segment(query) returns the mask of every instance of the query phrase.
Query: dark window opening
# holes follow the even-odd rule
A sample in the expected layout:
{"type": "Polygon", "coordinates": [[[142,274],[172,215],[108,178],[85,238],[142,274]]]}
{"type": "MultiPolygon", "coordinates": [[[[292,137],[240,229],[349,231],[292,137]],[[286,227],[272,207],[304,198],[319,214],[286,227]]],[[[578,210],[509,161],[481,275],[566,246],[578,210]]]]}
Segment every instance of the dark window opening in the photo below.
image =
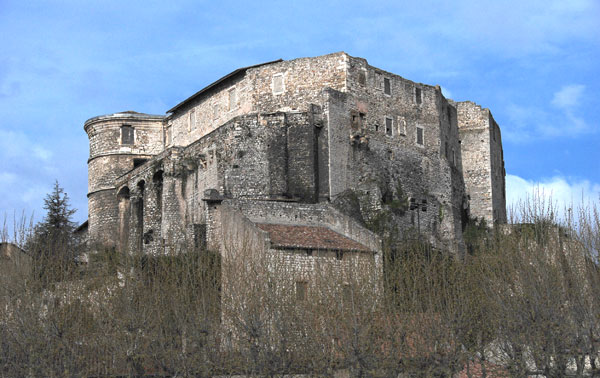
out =
{"type": "Polygon", "coordinates": [[[133,167],[136,168],[144,164],[149,159],[141,158],[134,158],[133,161],[133,167]]]}
{"type": "Polygon", "coordinates": [[[415,88],[415,100],[417,104],[421,104],[422,102],[422,93],[421,88],[417,88],[419,87],[415,88]]]}
{"type": "Polygon", "coordinates": [[[335,252],[336,254],[336,259],[338,260],[342,260],[343,258],[343,253],[344,255],[343,251],[337,251],[335,252]]]}
{"type": "Polygon", "coordinates": [[[391,118],[387,118],[385,119],[386,127],[386,134],[390,136],[392,135],[393,120],[391,118]]]}
{"type": "Polygon", "coordinates": [[[197,249],[205,250],[206,249],[207,239],[207,225],[205,224],[194,224],[193,226],[194,240],[194,247],[197,249]]]}
{"type": "Polygon", "coordinates": [[[159,212],[163,211],[162,210],[162,200],[163,178],[163,172],[164,171],[160,170],[153,175],[153,179],[152,180],[156,195],[156,205],[159,212]]]}
{"type": "Polygon", "coordinates": [[[366,75],[364,71],[360,71],[358,75],[358,83],[363,86],[366,85],[366,75]]]}
{"type": "Polygon", "coordinates": [[[376,132],[380,131],[379,130],[379,126],[380,125],[376,124],[374,126],[376,132]]]}
{"type": "Polygon", "coordinates": [[[126,145],[134,144],[134,129],[132,126],[128,125],[125,125],[121,126],[121,144],[126,145]]]}
{"type": "Polygon", "coordinates": [[[422,146],[424,145],[424,141],[423,128],[419,127],[417,127],[416,132],[417,132],[416,137],[416,142],[417,144],[422,146]]]}
{"type": "Polygon", "coordinates": [[[351,115],[352,125],[352,129],[357,130],[363,127],[364,125],[365,118],[365,114],[363,113],[358,113],[352,110],[351,115]]]}
{"type": "Polygon", "coordinates": [[[388,78],[384,78],[384,93],[388,95],[391,95],[391,86],[390,79],[388,78]]]}

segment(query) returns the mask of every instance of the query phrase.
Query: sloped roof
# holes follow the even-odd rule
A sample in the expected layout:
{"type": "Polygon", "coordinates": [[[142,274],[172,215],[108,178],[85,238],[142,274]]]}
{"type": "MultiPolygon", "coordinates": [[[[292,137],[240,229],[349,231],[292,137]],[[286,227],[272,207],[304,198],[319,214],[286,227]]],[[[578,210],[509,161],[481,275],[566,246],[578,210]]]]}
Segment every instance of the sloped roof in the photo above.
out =
{"type": "Polygon", "coordinates": [[[260,223],[256,225],[261,229],[269,233],[271,243],[274,248],[293,248],[349,251],[372,252],[369,248],[349,238],[326,227],[312,226],[287,225],[260,223]]]}
{"type": "Polygon", "coordinates": [[[221,83],[226,81],[239,75],[240,74],[244,73],[249,69],[283,61],[282,59],[272,61],[258,64],[237,69],[205,87],[196,93],[186,99],[167,111],[167,113],[172,113],[181,107],[195,99],[221,83]]]}

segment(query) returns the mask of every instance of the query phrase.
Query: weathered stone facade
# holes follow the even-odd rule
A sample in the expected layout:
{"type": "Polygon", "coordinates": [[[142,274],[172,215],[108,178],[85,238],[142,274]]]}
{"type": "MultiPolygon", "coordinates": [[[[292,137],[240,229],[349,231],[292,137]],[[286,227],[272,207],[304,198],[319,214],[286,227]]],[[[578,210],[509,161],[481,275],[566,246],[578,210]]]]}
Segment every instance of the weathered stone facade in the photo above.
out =
{"type": "MultiPolygon", "coordinates": [[[[278,229],[258,225],[275,224],[322,230],[322,235],[333,233],[365,248],[345,252],[380,262],[381,246],[376,227],[383,214],[399,233],[420,233],[437,246],[453,251],[462,251],[462,232],[468,213],[495,222],[505,222],[504,169],[500,131],[488,110],[469,103],[456,103],[443,97],[439,87],[416,83],[371,66],[364,60],[341,52],[319,57],[271,62],[234,71],[169,110],[166,117],[127,112],[92,118],[84,126],[90,138],[89,181],[89,240],[116,246],[121,250],[160,254],[198,247],[225,250],[251,244],[258,250],[297,255],[299,265],[315,248],[303,244],[279,245],[270,242],[278,229]]],[[[290,228],[287,233],[306,229],[290,228]]]]}

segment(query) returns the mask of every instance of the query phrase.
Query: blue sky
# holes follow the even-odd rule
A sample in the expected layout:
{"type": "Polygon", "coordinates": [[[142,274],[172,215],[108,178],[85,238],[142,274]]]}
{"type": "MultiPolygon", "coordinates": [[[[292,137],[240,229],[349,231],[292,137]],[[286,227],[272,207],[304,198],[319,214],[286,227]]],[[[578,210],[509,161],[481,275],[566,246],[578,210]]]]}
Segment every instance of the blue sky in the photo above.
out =
{"type": "Polygon", "coordinates": [[[490,108],[503,133],[509,203],[523,197],[538,187],[560,204],[571,199],[598,201],[600,194],[600,120],[592,111],[600,108],[600,4],[597,0],[459,1],[448,2],[428,1],[268,1],[254,2],[222,1],[14,1],[0,0],[0,33],[3,45],[0,53],[0,213],[12,221],[13,214],[43,217],[43,199],[57,179],[78,211],[74,220],[81,222],[87,218],[87,173],[88,139],[82,128],[86,118],[126,110],[161,114],[211,82],[237,68],[279,58],[290,59],[340,51],[366,58],[371,64],[418,82],[441,85],[445,94],[456,101],[469,100],[490,108]]]}

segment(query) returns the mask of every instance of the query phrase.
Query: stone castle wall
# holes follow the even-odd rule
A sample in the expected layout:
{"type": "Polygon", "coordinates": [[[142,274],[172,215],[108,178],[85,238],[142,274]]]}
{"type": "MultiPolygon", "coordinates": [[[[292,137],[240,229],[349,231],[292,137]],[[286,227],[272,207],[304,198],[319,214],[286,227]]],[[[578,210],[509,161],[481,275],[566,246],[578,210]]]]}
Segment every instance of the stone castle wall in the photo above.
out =
{"type": "Polygon", "coordinates": [[[505,221],[504,167],[499,129],[488,110],[471,103],[455,103],[444,98],[439,87],[416,83],[369,65],[366,60],[337,53],[318,57],[275,62],[238,70],[173,108],[171,115],[165,118],[125,112],[89,120],[86,125],[90,140],[90,233],[113,235],[117,229],[126,234],[118,242],[128,249],[159,253],[198,243],[199,234],[207,234],[207,206],[202,197],[207,189],[214,189],[225,198],[258,201],[289,201],[297,207],[302,203],[330,202],[342,213],[354,219],[360,226],[374,226],[383,215],[391,217],[400,234],[424,234],[436,245],[459,251],[468,210],[467,192],[471,197],[471,214],[500,222],[505,221]],[[135,144],[123,146],[120,142],[120,127],[131,123],[135,129],[135,144]],[[427,202],[427,211],[409,210],[410,198],[427,202]],[[151,159],[140,167],[133,169],[134,159],[151,159]],[[92,199],[100,190],[108,193],[92,199]]]}
{"type": "Polygon", "coordinates": [[[120,176],[133,169],[136,159],[146,160],[158,153],[164,148],[162,138],[162,122],[165,117],[148,115],[132,112],[126,112],[92,118],[85,123],[84,128],[90,138],[90,157],[88,161],[88,184],[89,234],[91,239],[106,244],[115,245],[114,236],[117,232],[118,203],[116,195],[115,180],[120,176]],[[133,138],[130,144],[123,144],[122,129],[124,125],[131,126],[133,131],[133,138]]]}
{"type": "Polygon", "coordinates": [[[279,111],[306,111],[307,104],[316,103],[322,88],[327,87],[343,90],[346,84],[345,76],[347,55],[342,53],[337,53],[314,58],[304,58],[287,61],[278,62],[249,69],[245,72],[237,75],[230,80],[222,83],[211,89],[205,95],[190,101],[174,111],[167,123],[167,146],[186,146],[211,132],[221,125],[238,116],[254,112],[272,113],[279,111]],[[280,86],[275,84],[275,80],[280,80],[280,86]]]}
{"type": "Polygon", "coordinates": [[[470,196],[470,212],[473,217],[485,219],[490,225],[496,223],[506,223],[505,175],[500,130],[488,109],[483,109],[478,105],[468,101],[456,103],[460,130],[461,145],[463,156],[463,166],[466,188],[470,196]]]}

